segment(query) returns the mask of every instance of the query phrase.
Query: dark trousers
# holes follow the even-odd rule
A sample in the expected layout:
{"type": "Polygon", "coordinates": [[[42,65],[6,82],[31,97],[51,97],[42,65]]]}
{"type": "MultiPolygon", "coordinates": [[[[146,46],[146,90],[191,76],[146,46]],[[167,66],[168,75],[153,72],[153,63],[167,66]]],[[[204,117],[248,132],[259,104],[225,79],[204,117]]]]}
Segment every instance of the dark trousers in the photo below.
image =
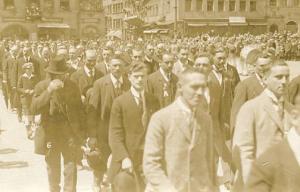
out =
{"type": "Polygon", "coordinates": [[[59,144],[61,145],[54,146],[50,149],[46,155],[45,160],[46,160],[48,175],[48,180],[49,182],[50,192],[60,192],[61,172],[61,154],[63,158],[64,169],[63,174],[64,172],[64,184],[63,191],[66,192],[76,192],[77,176],[76,155],[72,149],[65,144],[59,144]]]}

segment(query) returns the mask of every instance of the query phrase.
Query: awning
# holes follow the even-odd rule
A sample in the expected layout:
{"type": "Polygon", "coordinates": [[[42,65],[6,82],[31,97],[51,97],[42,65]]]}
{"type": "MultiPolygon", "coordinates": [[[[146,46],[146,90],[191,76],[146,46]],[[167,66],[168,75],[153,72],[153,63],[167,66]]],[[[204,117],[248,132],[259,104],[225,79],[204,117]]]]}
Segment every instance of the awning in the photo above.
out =
{"type": "Polygon", "coordinates": [[[249,22],[249,25],[260,26],[267,26],[268,24],[267,23],[253,22],[249,22]]]}
{"type": "Polygon", "coordinates": [[[200,27],[207,26],[207,23],[188,23],[188,26],[193,27],[200,27]]]}
{"type": "Polygon", "coordinates": [[[229,23],[232,24],[239,24],[246,23],[246,18],[244,17],[229,17],[229,23]]]}
{"type": "Polygon", "coordinates": [[[247,26],[249,24],[245,23],[230,23],[230,26],[247,26]]]}
{"type": "Polygon", "coordinates": [[[112,30],[114,31],[110,31],[107,35],[107,36],[112,37],[116,37],[120,39],[122,39],[122,31],[120,30],[112,30]]]}
{"type": "Polygon", "coordinates": [[[156,33],[165,34],[169,32],[169,30],[167,29],[151,29],[149,30],[144,30],[144,32],[142,33],[147,34],[158,34],[156,33]]]}
{"type": "Polygon", "coordinates": [[[132,16],[124,18],[124,21],[131,25],[136,26],[140,26],[144,24],[143,20],[142,20],[137,16],[132,16]]]}
{"type": "Polygon", "coordinates": [[[52,28],[67,29],[71,27],[67,24],[61,23],[41,23],[36,26],[39,28],[52,28]]]}
{"type": "Polygon", "coordinates": [[[155,23],[159,26],[167,25],[170,25],[174,23],[173,21],[169,21],[159,22],[159,21],[155,23]]]}
{"type": "Polygon", "coordinates": [[[169,29],[162,29],[158,32],[161,34],[167,34],[169,31],[169,29]]]}
{"type": "Polygon", "coordinates": [[[211,22],[207,24],[210,26],[228,26],[228,23],[226,22],[211,22]]]}

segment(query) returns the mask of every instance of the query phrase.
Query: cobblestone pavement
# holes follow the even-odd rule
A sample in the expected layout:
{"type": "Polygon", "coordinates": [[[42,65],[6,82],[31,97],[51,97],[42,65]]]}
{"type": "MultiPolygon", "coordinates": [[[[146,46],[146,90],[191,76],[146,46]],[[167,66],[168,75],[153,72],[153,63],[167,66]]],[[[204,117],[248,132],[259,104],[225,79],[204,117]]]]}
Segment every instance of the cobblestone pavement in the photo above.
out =
{"type": "MultiPolygon", "coordinates": [[[[44,157],[33,153],[33,142],[26,139],[26,134],[24,125],[18,122],[16,116],[12,113],[6,110],[2,97],[0,99],[0,114],[1,124],[0,129],[6,130],[0,134],[0,192],[44,192],[48,191],[47,175],[44,157]]],[[[92,175],[91,171],[84,169],[86,170],[80,170],[78,174],[78,179],[77,192],[92,192],[92,175]]],[[[289,62],[291,69],[291,76],[292,78],[299,74],[300,74],[300,62],[289,62]]]]}

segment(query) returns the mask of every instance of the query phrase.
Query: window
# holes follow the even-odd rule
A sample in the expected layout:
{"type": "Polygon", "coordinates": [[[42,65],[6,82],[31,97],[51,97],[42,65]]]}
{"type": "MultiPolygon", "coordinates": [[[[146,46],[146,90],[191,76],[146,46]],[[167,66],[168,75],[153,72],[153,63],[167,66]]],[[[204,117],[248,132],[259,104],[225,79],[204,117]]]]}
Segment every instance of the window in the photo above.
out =
{"type": "Polygon", "coordinates": [[[8,10],[10,9],[14,9],[15,8],[14,1],[15,0],[4,0],[4,8],[8,10]]]}
{"type": "Polygon", "coordinates": [[[191,11],[191,4],[192,0],[185,0],[185,11],[191,11]]]}
{"type": "Polygon", "coordinates": [[[167,1],[165,7],[165,11],[166,13],[170,13],[170,1],[167,1]]]}
{"type": "Polygon", "coordinates": [[[229,1],[229,11],[235,11],[236,1],[231,1],[233,0],[229,1]]]}
{"type": "Polygon", "coordinates": [[[224,1],[220,1],[220,0],[218,2],[218,11],[220,12],[224,11],[224,1]]]}
{"type": "Polygon", "coordinates": [[[246,1],[240,1],[240,10],[241,12],[246,10],[246,1]]]}
{"type": "Polygon", "coordinates": [[[257,1],[254,0],[250,1],[250,10],[251,12],[255,12],[256,10],[256,2],[257,1]]]}
{"type": "Polygon", "coordinates": [[[63,10],[70,10],[70,5],[69,0],[61,0],[60,3],[60,8],[63,10]]]}
{"type": "Polygon", "coordinates": [[[201,11],[202,9],[203,0],[197,0],[196,9],[201,11]]]}
{"type": "Polygon", "coordinates": [[[212,0],[208,0],[207,3],[207,11],[213,11],[213,1],[212,0]]]}
{"type": "Polygon", "coordinates": [[[270,0],[269,4],[271,5],[269,6],[276,6],[277,4],[277,0],[270,0]]]}

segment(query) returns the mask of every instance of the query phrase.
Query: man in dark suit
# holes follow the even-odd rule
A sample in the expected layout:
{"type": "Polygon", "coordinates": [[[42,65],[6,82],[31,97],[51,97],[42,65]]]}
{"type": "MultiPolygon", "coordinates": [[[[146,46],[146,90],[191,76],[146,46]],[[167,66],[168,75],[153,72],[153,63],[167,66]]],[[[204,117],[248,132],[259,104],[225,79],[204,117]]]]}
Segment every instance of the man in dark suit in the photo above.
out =
{"type": "Polygon", "coordinates": [[[91,87],[95,81],[101,77],[102,77],[102,72],[95,68],[96,62],[96,51],[94,50],[87,50],[86,53],[86,60],[84,66],[73,73],[72,74],[70,78],[72,81],[76,83],[79,87],[82,98],[83,103],[84,102],[86,95],[87,90],[88,92],[88,87],[91,87]]]}
{"type": "Polygon", "coordinates": [[[45,140],[47,149],[45,149],[45,158],[47,166],[49,185],[51,192],[60,192],[61,165],[61,154],[64,159],[64,191],[76,192],[77,174],[76,162],[77,160],[77,152],[84,140],[81,119],[81,115],[82,105],[78,86],[67,78],[67,74],[68,68],[65,59],[62,57],[56,57],[46,70],[49,73],[50,79],[44,80],[38,83],[35,88],[32,103],[32,109],[35,114],[41,114],[41,126],[45,131],[45,140]]]}
{"type": "Polygon", "coordinates": [[[234,91],[236,86],[240,80],[238,73],[235,67],[232,66],[227,63],[227,53],[225,49],[221,47],[215,51],[213,58],[213,62],[212,69],[208,77],[208,82],[210,101],[209,108],[213,121],[214,129],[214,133],[219,143],[217,150],[217,157],[221,157],[223,159],[219,159],[222,164],[223,171],[223,175],[221,175],[226,185],[229,183],[230,179],[231,169],[233,169],[229,147],[231,142],[230,141],[230,129],[229,125],[230,119],[230,114],[234,91]],[[219,148],[220,145],[223,148],[219,148]]]}
{"type": "Polygon", "coordinates": [[[172,70],[175,75],[179,76],[179,74],[187,68],[191,67],[193,66],[193,62],[191,62],[188,58],[188,49],[185,47],[181,47],[179,50],[178,59],[176,63],[174,64],[173,69],[174,70],[172,70]]]}
{"type": "Polygon", "coordinates": [[[254,161],[250,175],[249,179],[245,186],[245,192],[279,192],[286,191],[295,192],[299,191],[300,187],[300,121],[300,109],[299,107],[292,110],[291,121],[291,129],[286,138],[278,144],[273,146],[261,155],[258,159],[254,161]]]}
{"type": "MultiPolygon", "coordinates": [[[[93,168],[94,178],[94,187],[99,188],[102,181],[102,177],[106,171],[106,162],[111,152],[108,141],[108,135],[110,116],[112,105],[115,98],[119,96],[124,92],[128,90],[130,86],[127,77],[124,76],[125,68],[124,70],[125,65],[123,61],[119,58],[113,58],[110,62],[110,73],[96,81],[93,86],[91,95],[88,102],[87,118],[88,136],[89,138],[88,143],[91,149],[95,150],[96,148],[101,151],[103,164],[93,168]]],[[[93,167],[93,165],[90,166],[93,167]]]]}
{"type": "Polygon", "coordinates": [[[270,58],[266,57],[262,54],[258,54],[255,63],[255,74],[252,76],[240,82],[235,89],[233,102],[232,105],[230,121],[231,133],[231,138],[232,136],[234,127],[236,119],[237,114],[240,108],[245,102],[254,98],[263,92],[265,85],[263,81],[264,74],[268,70],[270,66],[271,60],[270,58]]]}
{"type": "Polygon", "coordinates": [[[40,79],[42,80],[46,79],[47,74],[46,74],[45,70],[48,66],[50,63],[52,59],[51,55],[50,50],[48,47],[44,47],[42,51],[42,56],[39,61],[40,79]]]}
{"type": "Polygon", "coordinates": [[[289,100],[292,104],[296,105],[300,105],[300,75],[296,77],[295,77],[290,83],[288,87],[288,92],[289,100]]]}
{"type": "Polygon", "coordinates": [[[109,72],[109,63],[111,58],[113,54],[113,50],[109,47],[105,47],[102,51],[102,61],[96,64],[96,67],[101,71],[102,75],[103,76],[108,74],[109,72]]]}
{"type": "Polygon", "coordinates": [[[136,176],[141,192],[144,187],[144,184],[141,177],[142,167],[142,159],[144,147],[145,132],[151,115],[158,109],[158,103],[154,96],[144,91],[144,83],[146,75],[146,68],[143,63],[134,63],[129,70],[129,79],[131,83],[131,88],[121,96],[114,100],[111,112],[109,131],[109,142],[112,152],[112,162],[109,171],[110,177],[110,181],[113,182],[116,175],[122,171],[128,171],[136,176]]]}
{"type": "Polygon", "coordinates": [[[154,59],[154,47],[150,44],[149,43],[146,47],[145,52],[144,63],[145,63],[147,67],[147,71],[149,75],[150,74],[156,71],[158,68],[159,63],[157,63],[154,59]]]}
{"type": "Polygon", "coordinates": [[[24,47],[23,50],[22,55],[18,60],[18,70],[17,68],[18,77],[20,77],[24,72],[23,68],[22,68],[24,63],[32,63],[33,65],[33,73],[39,80],[40,78],[40,73],[39,64],[38,60],[33,57],[31,51],[30,47],[24,47]]]}
{"type": "Polygon", "coordinates": [[[146,88],[148,92],[154,95],[159,102],[160,106],[160,108],[162,108],[168,105],[173,102],[175,98],[176,92],[177,83],[178,79],[175,74],[172,73],[172,69],[174,64],[174,56],[167,53],[163,55],[163,60],[159,65],[159,70],[148,76],[147,81],[147,88],[146,88]]]}
{"type": "Polygon", "coordinates": [[[18,76],[17,70],[18,68],[18,55],[17,57],[18,51],[18,47],[15,45],[13,45],[10,50],[10,52],[7,56],[7,59],[4,61],[3,66],[3,82],[5,87],[7,87],[9,98],[10,105],[11,109],[16,110],[17,106],[16,100],[18,76]]]}

